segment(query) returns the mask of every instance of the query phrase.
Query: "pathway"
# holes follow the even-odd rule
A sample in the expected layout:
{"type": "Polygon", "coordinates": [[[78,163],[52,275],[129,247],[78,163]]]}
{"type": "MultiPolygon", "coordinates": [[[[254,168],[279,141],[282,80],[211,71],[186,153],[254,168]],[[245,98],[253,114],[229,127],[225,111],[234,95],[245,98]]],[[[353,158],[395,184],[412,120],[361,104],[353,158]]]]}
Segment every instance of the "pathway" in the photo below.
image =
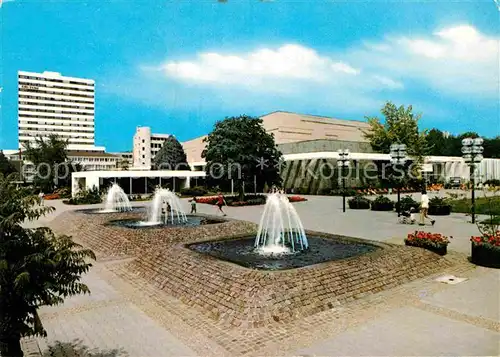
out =
{"type": "MultiPolygon", "coordinates": [[[[327,311],[313,316],[319,322],[300,336],[289,336],[276,340],[274,334],[259,348],[258,355],[284,355],[288,356],[323,355],[329,356],[346,355],[356,356],[367,355],[500,355],[500,271],[470,266],[464,261],[462,270],[444,272],[470,278],[464,282],[453,286],[436,282],[430,277],[360,300],[358,309],[355,304],[346,313],[327,311]]],[[[63,306],[41,308],[40,315],[49,335],[47,339],[37,339],[39,347],[46,356],[59,356],[76,355],[86,349],[91,350],[90,356],[188,356],[199,355],[230,356],[216,341],[207,338],[207,331],[196,327],[196,322],[204,319],[188,307],[139,281],[131,285],[116,274],[121,268],[123,261],[97,262],[85,279],[92,292],[91,296],[79,296],[68,299],[63,306]]],[[[309,201],[294,204],[307,229],[342,234],[370,239],[400,243],[407,233],[419,227],[398,224],[394,213],[361,211],[341,212],[341,197],[308,196],[309,201]]],[[[429,230],[455,236],[449,248],[464,253],[469,253],[469,236],[478,232],[463,214],[440,218],[434,227],[424,227],[429,230]]],[[[228,217],[258,222],[263,206],[238,208],[227,207],[228,217]]],[[[56,207],[56,212],[30,225],[46,224],[67,209],[84,208],[63,205],[60,201],[46,202],[56,207]]],[[[216,207],[198,204],[198,212],[214,214],[216,207]]],[[[27,356],[36,348],[36,344],[25,344],[27,356]]],[[[187,200],[183,200],[183,205],[188,206],[187,200]]]]}

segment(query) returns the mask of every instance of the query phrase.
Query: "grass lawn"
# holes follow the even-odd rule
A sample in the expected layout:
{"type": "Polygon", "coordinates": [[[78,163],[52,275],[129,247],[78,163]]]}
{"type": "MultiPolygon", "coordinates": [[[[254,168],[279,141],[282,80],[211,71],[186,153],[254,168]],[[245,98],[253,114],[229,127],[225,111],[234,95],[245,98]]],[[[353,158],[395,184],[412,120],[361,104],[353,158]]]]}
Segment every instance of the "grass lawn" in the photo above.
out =
{"type": "MultiPolygon", "coordinates": [[[[476,214],[487,214],[487,215],[492,213],[496,215],[500,215],[500,196],[495,196],[493,197],[480,197],[475,199],[476,207],[476,214]]],[[[471,202],[470,198],[468,199],[451,200],[452,208],[452,212],[459,213],[471,213],[471,202]]]]}
{"type": "Polygon", "coordinates": [[[481,223],[487,224],[500,225],[500,216],[497,216],[492,219],[487,219],[482,221],[481,223]]]}

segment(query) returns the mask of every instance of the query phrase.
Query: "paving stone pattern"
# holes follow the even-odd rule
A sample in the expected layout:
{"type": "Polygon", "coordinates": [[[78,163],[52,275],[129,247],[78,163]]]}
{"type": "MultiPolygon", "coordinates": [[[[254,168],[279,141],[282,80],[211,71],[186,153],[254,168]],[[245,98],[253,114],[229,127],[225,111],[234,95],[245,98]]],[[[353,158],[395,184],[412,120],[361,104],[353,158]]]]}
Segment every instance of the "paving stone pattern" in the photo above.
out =
{"type": "MultiPolygon", "coordinates": [[[[103,258],[130,256],[136,257],[125,267],[133,274],[148,281],[157,288],[167,292],[188,306],[196,308],[211,319],[224,326],[248,329],[284,323],[316,314],[326,310],[331,310],[367,295],[379,292],[434,273],[452,265],[451,260],[421,249],[371,242],[345,237],[335,237],[342,240],[375,244],[383,249],[358,257],[291,270],[274,272],[258,271],[245,268],[194,252],[185,247],[184,243],[214,239],[221,239],[242,235],[255,234],[255,225],[247,222],[233,221],[184,229],[178,228],[138,230],[106,225],[110,219],[136,217],[138,213],[122,214],[101,214],[95,215],[67,212],[57,219],[54,229],[60,232],[71,232],[74,238],[93,249],[103,258]]],[[[334,236],[315,232],[314,234],[329,237],[334,236]]]]}

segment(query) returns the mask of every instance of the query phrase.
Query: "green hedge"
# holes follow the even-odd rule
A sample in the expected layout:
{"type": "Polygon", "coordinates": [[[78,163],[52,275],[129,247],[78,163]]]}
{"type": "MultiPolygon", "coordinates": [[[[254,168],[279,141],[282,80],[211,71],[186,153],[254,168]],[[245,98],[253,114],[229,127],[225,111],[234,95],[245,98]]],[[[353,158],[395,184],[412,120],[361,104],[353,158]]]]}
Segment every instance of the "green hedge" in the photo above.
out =
{"type": "MultiPolygon", "coordinates": [[[[484,214],[486,215],[491,214],[496,215],[500,215],[500,196],[493,197],[480,197],[475,199],[475,214],[484,214]]],[[[452,207],[452,212],[463,213],[471,213],[471,198],[466,199],[452,200],[450,203],[452,207]]]]}
{"type": "Polygon", "coordinates": [[[197,187],[184,188],[180,190],[181,195],[186,196],[192,196],[190,197],[199,196],[203,196],[207,194],[209,192],[208,191],[205,187],[199,186],[195,186],[197,187]]]}

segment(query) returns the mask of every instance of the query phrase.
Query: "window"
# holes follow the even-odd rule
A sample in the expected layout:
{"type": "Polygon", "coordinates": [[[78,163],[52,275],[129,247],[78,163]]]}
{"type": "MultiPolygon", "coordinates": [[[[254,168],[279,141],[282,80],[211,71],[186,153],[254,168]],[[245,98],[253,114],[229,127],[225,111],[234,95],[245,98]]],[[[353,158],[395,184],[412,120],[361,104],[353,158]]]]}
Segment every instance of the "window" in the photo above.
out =
{"type": "Polygon", "coordinates": [[[143,160],[145,157],[145,155],[142,155],[143,160]]]}

